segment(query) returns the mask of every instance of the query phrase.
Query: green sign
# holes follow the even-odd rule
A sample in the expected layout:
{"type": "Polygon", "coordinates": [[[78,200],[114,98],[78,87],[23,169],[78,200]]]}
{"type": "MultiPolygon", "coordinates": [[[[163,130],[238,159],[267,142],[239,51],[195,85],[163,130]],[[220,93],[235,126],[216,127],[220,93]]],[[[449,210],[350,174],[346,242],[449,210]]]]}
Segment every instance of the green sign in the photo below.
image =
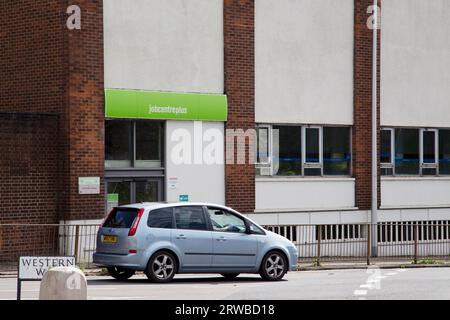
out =
{"type": "Polygon", "coordinates": [[[106,117],[114,118],[153,119],[190,120],[219,121],[227,121],[227,95],[211,94],[183,93],[165,92],[113,89],[105,89],[105,102],[106,108],[105,113],[106,117]]]}
{"type": "Polygon", "coordinates": [[[180,195],[179,197],[179,201],[182,202],[188,202],[189,200],[189,196],[187,195],[180,195]]]}
{"type": "Polygon", "coordinates": [[[118,203],[119,201],[119,194],[107,194],[107,202],[111,202],[118,203]]]}

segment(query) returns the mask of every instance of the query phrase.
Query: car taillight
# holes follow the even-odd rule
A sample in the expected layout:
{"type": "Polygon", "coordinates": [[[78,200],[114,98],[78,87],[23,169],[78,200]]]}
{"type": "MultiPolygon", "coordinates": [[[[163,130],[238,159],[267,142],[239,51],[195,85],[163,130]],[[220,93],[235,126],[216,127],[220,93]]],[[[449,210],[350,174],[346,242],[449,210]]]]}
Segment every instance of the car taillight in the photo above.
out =
{"type": "Polygon", "coordinates": [[[101,224],[102,228],[103,227],[107,220],[111,217],[113,213],[116,209],[114,208],[108,213],[110,214],[106,215],[101,224]]]}
{"type": "Polygon", "coordinates": [[[133,236],[135,235],[141,218],[144,212],[144,208],[140,209],[134,220],[132,225],[129,231],[128,236],[133,236]]]}

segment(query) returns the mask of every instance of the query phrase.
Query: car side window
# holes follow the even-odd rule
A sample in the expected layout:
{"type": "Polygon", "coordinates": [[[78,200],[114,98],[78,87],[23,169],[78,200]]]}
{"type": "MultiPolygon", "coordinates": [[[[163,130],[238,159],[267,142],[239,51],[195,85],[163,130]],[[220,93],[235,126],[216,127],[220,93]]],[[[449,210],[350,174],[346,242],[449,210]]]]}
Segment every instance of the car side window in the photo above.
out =
{"type": "Polygon", "coordinates": [[[265,235],[265,233],[261,228],[254,224],[250,222],[248,222],[249,226],[249,228],[252,234],[263,235],[265,235]]]}
{"type": "Polygon", "coordinates": [[[156,228],[171,229],[173,228],[173,208],[160,208],[162,209],[157,209],[150,211],[148,218],[147,225],[152,228],[156,228]]]}
{"type": "Polygon", "coordinates": [[[212,207],[208,207],[208,211],[214,231],[227,232],[242,233],[246,233],[246,225],[244,219],[241,218],[233,214],[228,211],[221,209],[212,207]]]}
{"type": "Polygon", "coordinates": [[[176,226],[178,229],[199,230],[208,230],[208,227],[205,215],[202,207],[198,206],[182,206],[178,207],[174,207],[176,226]]]}

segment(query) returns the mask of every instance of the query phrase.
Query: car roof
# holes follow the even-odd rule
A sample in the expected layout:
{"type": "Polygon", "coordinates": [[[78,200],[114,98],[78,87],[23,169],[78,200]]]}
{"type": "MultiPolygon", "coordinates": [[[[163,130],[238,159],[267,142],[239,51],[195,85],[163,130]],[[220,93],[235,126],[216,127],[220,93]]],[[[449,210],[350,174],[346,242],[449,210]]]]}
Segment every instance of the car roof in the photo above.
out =
{"type": "Polygon", "coordinates": [[[212,206],[226,209],[234,211],[233,209],[219,204],[200,202],[141,202],[143,203],[138,203],[126,205],[118,206],[121,208],[139,208],[152,209],[168,207],[183,206],[212,206]]]}
{"type": "Polygon", "coordinates": [[[165,202],[145,202],[126,205],[119,206],[119,208],[135,208],[140,209],[142,208],[151,210],[155,209],[168,207],[185,206],[210,206],[224,209],[229,210],[243,217],[249,221],[253,223],[258,225],[258,223],[241,213],[229,207],[223,205],[211,203],[201,202],[172,202],[169,201],[165,202]]]}

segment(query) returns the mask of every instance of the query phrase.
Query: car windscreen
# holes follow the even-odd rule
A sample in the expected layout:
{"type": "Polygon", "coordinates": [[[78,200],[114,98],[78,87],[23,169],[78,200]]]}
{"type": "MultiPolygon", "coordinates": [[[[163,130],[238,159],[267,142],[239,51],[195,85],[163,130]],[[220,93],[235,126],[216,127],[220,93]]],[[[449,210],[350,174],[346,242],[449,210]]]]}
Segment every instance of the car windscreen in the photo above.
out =
{"type": "Polygon", "coordinates": [[[135,218],[139,211],[139,209],[127,208],[118,208],[113,210],[105,222],[103,226],[103,227],[112,228],[131,228],[132,225],[135,218]]]}

